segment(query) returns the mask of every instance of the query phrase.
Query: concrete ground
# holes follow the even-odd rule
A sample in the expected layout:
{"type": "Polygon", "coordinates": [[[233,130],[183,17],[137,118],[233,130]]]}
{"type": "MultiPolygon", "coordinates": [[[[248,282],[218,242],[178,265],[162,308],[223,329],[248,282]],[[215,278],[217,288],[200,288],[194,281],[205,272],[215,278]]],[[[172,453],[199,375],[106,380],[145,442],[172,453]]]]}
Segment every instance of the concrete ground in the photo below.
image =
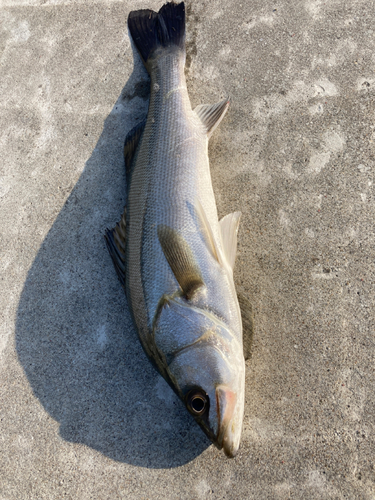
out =
{"type": "Polygon", "coordinates": [[[375,499],[375,314],[375,208],[374,185],[375,155],[375,5],[373,0],[273,0],[200,0],[187,2],[187,82],[192,104],[213,103],[229,94],[233,100],[229,113],[210,141],[211,170],[220,216],[235,210],[243,211],[235,280],[253,304],[255,327],[252,359],[247,362],[245,423],[239,456],[232,460],[213,447],[144,355],[131,322],[125,298],[104,245],[103,232],[118,220],[124,204],[123,140],[127,132],[146,115],[149,80],[138,57],[132,50],[125,21],[130,10],[161,7],[157,1],[0,0],[0,201],[1,205],[0,388],[0,500],[47,499],[375,499]]]}

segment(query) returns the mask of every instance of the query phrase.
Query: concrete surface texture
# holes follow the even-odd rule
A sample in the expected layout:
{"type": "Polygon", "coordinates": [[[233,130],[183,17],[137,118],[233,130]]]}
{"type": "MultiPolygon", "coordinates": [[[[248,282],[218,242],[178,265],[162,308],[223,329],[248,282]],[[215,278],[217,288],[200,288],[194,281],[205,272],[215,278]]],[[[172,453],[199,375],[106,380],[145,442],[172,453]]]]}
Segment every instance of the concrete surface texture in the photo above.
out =
{"type": "Polygon", "coordinates": [[[373,1],[201,0],[187,2],[187,81],[192,104],[213,103],[229,94],[233,100],[227,116],[210,141],[211,170],[220,216],[239,209],[242,213],[235,281],[253,303],[255,328],[252,359],[247,362],[245,423],[239,456],[232,460],[213,447],[145,356],[138,341],[123,293],[104,244],[103,233],[119,219],[125,201],[122,150],[125,134],[146,115],[148,100],[148,77],[129,40],[126,24],[128,12],[142,7],[158,10],[163,3],[154,0],[128,1],[0,0],[0,201],[1,205],[0,458],[0,499],[270,499],[375,499],[374,292],[375,279],[374,190],[375,5],[373,1]]]}

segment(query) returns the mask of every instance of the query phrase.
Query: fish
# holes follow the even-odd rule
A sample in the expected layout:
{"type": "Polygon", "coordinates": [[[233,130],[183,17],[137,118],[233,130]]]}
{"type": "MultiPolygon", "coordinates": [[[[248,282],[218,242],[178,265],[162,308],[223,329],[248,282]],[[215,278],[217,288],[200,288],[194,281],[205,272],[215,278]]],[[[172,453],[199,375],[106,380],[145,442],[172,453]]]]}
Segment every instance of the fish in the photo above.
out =
{"type": "Polygon", "coordinates": [[[155,367],[181,399],[189,412],[212,442],[230,458],[238,453],[242,432],[245,396],[245,360],[242,323],[252,321],[250,304],[245,302],[247,315],[243,321],[234,283],[233,272],[237,248],[237,236],[241,212],[235,212],[227,215],[219,221],[211,179],[208,155],[208,140],[223,118],[229,106],[228,97],[213,105],[200,105],[193,110],[188,95],[184,70],[186,57],[185,44],[185,3],[168,2],[157,13],[150,9],[133,11],[128,15],[128,27],[133,41],[150,76],[150,97],[147,117],[129,132],[125,140],[124,151],[126,175],[126,205],[120,221],[112,230],[106,230],[105,239],[119,279],[125,291],[130,310],[143,348],[155,367]]]}

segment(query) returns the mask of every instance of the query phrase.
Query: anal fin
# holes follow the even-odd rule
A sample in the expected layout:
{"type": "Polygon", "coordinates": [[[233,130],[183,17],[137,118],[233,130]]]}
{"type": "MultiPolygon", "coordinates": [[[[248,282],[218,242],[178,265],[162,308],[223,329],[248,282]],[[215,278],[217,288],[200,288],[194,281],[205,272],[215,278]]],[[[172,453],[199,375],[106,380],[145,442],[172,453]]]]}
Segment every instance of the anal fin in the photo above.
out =
{"type": "Polygon", "coordinates": [[[229,107],[230,100],[227,98],[212,105],[198,105],[194,110],[198,116],[205,127],[207,132],[208,137],[210,137],[221,121],[229,107]]]}
{"type": "Polygon", "coordinates": [[[126,206],[124,212],[120,221],[112,230],[107,229],[105,233],[105,239],[107,248],[112,259],[113,263],[121,284],[125,288],[125,260],[126,238],[126,206]]]}

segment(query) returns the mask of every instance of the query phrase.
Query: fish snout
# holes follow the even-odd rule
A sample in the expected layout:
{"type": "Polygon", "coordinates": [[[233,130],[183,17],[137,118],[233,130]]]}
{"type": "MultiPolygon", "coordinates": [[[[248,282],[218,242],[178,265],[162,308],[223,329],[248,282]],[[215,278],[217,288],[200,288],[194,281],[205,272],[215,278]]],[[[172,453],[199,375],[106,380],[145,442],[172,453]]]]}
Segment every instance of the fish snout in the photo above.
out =
{"type": "Polygon", "coordinates": [[[241,429],[236,421],[236,408],[237,398],[236,394],[225,385],[220,385],[216,387],[216,397],[218,420],[218,431],[216,440],[219,447],[224,449],[225,454],[229,457],[234,457],[237,453],[239,446],[241,434],[241,429]]]}

